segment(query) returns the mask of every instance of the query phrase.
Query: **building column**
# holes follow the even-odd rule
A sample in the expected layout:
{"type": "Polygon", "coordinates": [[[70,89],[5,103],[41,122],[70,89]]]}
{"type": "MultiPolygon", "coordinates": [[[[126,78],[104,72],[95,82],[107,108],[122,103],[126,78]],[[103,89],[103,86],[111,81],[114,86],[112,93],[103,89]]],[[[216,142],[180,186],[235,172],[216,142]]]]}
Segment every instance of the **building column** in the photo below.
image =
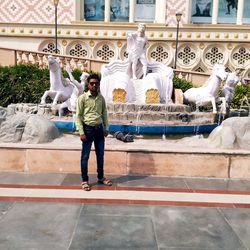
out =
{"type": "Polygon", "coordinates": [[[84,19],[84,3],[83,3],[80,1],[74,1],[75,13],[75,20],[77,21],[82,19],[83,21],[84,19]]]}
{"type": "Polygon", "coordinates": [[[105,0],[105,5],[104,18],[104,22],[110,22],[110,0],[105,0]]]}
{"type": "Polygon", "coordinates": [[[244,4],[244,0],[238,0],[237,16],[236,24],[238,25],[242,25],[243,24],[243,20],[244,4]]]}
{"type": "Polygon", "coordinates": [[[161,23],[165,24],[166,22],[165,18],[166,14],[166,0],[156,0],[155,9],[155,21],[153,22],[157,23],[161,23]]]}
{"type": "Polygon", "coordinates": [[[218,12],[219,4],[219,0],[213,0],[212,16],[212,24],[217,24],[218,22],[218,12]]]}
{"type": "Polygon", "coordinates": [[[129,22],[132,23],[135,21],[135,0],[130,0],[129,5],[129,22]]]}
{"type": "Polygon", "coordinates": [[[192,0],[188,0],[186,3],[186,9],[188,14],[185,15],[185,21],[186,23],[190,23],[191,22],[192,14],[192,0]]]}

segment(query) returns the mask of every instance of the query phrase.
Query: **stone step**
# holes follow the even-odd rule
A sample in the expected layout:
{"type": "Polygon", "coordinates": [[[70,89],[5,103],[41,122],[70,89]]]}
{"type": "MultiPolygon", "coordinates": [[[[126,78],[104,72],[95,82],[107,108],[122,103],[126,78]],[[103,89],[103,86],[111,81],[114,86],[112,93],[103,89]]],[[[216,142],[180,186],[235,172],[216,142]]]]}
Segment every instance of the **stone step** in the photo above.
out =
{"type": "MultiPolygon", "coordinates": [[[[107,138],[105,150],[105,171],[107,174],[126,175],[139,175],[197,177],[233,178],[242,179],[250,179],[250,173],[249,169],[250,161],[250,156],[248,151],[244,150],[229,150],[205,148],[200,148],[178,147],[173,144],[169,145],[162,140],[137,140],[132,143],[124,143],[113,138],[107,138]]],[[[59,143],[39,144],[5,143],[0,144],[0,156],[2,160],[0,163],[0,171],[9,171],[33,173],[80,173],[81,142],[77,136],[74,140],[65,139],[59,143]]],[[[92,150],[89,163],[89,173],[96,173],[96,161],[95,152],[92,150]]]]}
{"type": "Polygon", "coordinates": [[[191,107],[186,105],[178,104],[143,104],[123,103],[108,103],[107,106],[108,111],[116,113],[117,112],[163,112],[191,112],[191,107]]]}

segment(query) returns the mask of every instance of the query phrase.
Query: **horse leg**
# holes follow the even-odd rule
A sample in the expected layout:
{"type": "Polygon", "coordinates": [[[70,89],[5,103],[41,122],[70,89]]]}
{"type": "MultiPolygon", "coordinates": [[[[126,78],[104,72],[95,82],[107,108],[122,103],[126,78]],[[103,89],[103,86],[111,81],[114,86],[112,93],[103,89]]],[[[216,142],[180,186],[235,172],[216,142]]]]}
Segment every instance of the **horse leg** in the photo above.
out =
{"type": "Polygon", "coordinates": [[[58,110],[59,117],[61,118],[62,117],[64,112],[63,111],[64,108],[68,108],[68,106],[66,102],[63,102],[60,106],[58,110]]]}
{"type": "Polygon", "coordinates": [[[225,97],[221,97],[218,99],[222,102],[221,107],[221,112],[222,114],[226,114],[226,101],[225,97]]]}
{"type": "Polygon", "coordinates": [[[55,98],[54,99],[52,105],[56,105],[61,94],[61,92],[56,92],[55,98]]]}
{"type": "Polygon", "coordinates": [[[214,97],[211,97],[211,101],[213,109],[213,113],[216,114],[217,114],[216,102],[214,97]]]}
{"type": "Polygon", "coordinates": [[[45,91],[41,99],[41,104],[46,104],[46,99],[49,93],[49,91],[45,91]]]}

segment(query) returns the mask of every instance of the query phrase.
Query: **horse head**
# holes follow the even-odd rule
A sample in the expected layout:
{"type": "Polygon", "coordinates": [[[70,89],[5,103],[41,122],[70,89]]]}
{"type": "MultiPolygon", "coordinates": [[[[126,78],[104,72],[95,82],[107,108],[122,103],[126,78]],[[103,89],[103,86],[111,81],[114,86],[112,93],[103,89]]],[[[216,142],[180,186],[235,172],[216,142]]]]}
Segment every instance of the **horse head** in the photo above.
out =
{"type": "Polygon", "coordinates": [[[225,67],[224,65],[220,63],[215,63],[217,64],[214,64],[213,70],[213,74],[214,74],[223,81],[226,80],[227,76],[227,72],[225,71],[225,67]]]}
{"type": "Polygon", "coordinates": [[[51,55],[49,55],[48,58],[48,66],[50,71],[55,72],[59,70],[60,69],[60,65],[58,61],[57,62],[56,58],[51,55]]]}

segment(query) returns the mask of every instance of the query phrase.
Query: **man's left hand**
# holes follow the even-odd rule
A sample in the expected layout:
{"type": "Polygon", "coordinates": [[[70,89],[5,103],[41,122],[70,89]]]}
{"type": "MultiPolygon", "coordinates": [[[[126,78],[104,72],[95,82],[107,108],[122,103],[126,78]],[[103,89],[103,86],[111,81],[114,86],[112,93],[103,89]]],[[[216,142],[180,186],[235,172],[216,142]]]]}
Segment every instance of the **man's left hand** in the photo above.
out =
{"type": "Polygon", "coordinates": [[[104,130],[104,136],[107,137],[109,133],[107,130],[104,130]]]}

